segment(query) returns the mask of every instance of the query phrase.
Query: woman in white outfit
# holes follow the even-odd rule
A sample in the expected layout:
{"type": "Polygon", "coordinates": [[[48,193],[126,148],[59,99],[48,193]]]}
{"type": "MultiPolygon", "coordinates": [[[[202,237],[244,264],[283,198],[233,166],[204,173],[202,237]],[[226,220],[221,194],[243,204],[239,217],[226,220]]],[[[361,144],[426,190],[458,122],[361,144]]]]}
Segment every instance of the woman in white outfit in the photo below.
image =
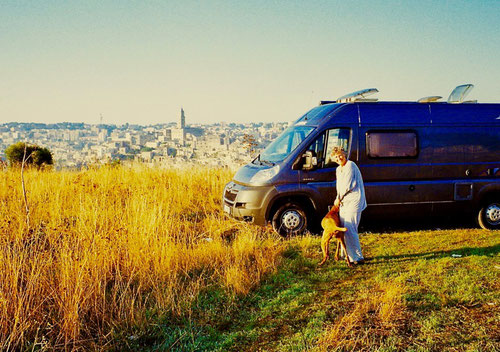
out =
{"type": "Polygon", "coordinates": [[[336,184],[337,196],[333,205],[339,206],[340,210],[339,214],[342,226],[347,228],[345,235],[345,239],[347,254],[350,260],[355,264],[364,264],[364,259],[359,241],[358,228],[362,212],[367,206],[365,196],[364,186],[361,174],[359,169],[355,163],[347,159],[345,151],[341,148],[335,146],[331,154],[333,161],[340,165],[336,168],[336,184]]]}

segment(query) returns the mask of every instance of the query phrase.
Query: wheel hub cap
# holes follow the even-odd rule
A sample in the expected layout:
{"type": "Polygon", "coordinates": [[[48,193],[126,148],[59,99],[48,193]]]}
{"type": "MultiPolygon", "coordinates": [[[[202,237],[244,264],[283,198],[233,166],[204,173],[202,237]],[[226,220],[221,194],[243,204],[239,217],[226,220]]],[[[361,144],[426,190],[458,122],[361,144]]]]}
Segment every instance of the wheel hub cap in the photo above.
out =
{"type": "Polygon", "coordinates": [[[300,225],[301,221],[301,217],[299,213],[295,210],[289,210],[283,214],[282,221],[283,225],[286,229],[291,230],[295,229],[300,225]]]}
{"type": "Polygon", "coordinates": [[[499,223],[500,223],[500,206],[497,204],[492,204],[486,208],[486,218],[489,223],[495,225],[499,223]]]}

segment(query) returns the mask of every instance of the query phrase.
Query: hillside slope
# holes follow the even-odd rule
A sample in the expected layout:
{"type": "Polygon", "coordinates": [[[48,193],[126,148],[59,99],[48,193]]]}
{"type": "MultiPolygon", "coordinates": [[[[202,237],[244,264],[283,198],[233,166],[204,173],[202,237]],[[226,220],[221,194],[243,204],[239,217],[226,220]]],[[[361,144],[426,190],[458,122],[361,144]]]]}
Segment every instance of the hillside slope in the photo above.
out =
{"type": "Polygon", "coordinates": [[[329,262],[324,268],[316,268],[321,256],[318,236],[310,236],[282,239],[269,229],[236,222],[224,216],[220,203],[223,186],[232,176],[230,171],[222,169],[194,168],[183,170],[159,170],[136,165],[132,167],[101,167],[77,172],[25,171],[26,199],[22,192],[19,170],[0,170],[0,350],[51,350],[278,351],[401,351],[492,351],[500,349],[500,233],[468,228],[464,229],[386,232],[367,227],[360,236],[365,256],[371,259],[365,266],[348,268],[344,262],[329,262]]]}

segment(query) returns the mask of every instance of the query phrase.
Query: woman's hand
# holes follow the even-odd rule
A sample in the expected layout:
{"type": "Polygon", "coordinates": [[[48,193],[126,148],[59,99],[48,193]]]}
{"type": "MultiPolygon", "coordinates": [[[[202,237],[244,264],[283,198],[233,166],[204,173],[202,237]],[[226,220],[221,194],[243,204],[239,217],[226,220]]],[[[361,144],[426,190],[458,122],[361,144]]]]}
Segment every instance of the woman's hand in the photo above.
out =
{"type": "Polygon", "coordinates": [[[337,207],[341,206],[340,205],[340,199],[338,198],[336,198],[334,202],[334,206],[337,207]]]}

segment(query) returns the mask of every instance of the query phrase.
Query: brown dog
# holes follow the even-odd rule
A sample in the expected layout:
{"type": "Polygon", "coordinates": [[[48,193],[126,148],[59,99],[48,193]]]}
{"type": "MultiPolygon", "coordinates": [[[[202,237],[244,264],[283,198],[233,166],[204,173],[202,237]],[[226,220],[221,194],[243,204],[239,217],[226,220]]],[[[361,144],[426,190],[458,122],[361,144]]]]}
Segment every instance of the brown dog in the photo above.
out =
{"type": "Polygon", "coordinates": [[[335,256],[335,260],[339,261],[339,257],[340,245],[343,248],[348,266],[351,266],[351,263],[349,259],[347,254],[346,247],[344,239],[344,233],[348,230],[344,227],[340,227],[339,207],[333,206],[326,216],[321,220],[321,225],[324,230],[321,242],[321,246],[323,254],[323,260],[319,264],[319,266],[323,265],[329,258],[329,245],[330,241],[334,236],[337,240],[337,246],[335,256]]]}

